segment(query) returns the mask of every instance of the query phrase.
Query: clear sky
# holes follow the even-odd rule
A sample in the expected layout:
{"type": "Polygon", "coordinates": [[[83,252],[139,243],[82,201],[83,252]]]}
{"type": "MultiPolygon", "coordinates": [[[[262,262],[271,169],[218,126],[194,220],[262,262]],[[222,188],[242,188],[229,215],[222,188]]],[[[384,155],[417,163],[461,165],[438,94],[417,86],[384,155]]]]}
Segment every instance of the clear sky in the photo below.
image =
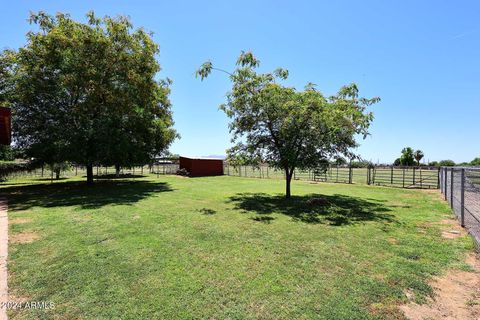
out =
{"type": "Polygon", "coordinates": [[[52,1],[2,0],[0,15],[0,48],[17,48],[25,43],[25,33],[32,27],[26,22],[30,11],[44,10],[49,13],[64,12],[83,20],[86,12],[93,9],[98,15],[129,15],[135,26],[154,32],[154,38],[161,48],[159,59],[162,69],[159,77],[170,77],[173,81],[171,98],[176,128],[183,137],[172,145],[171,152],[189,155],[223,154],[230,144],[227,117],[218,109],[231,85],[223,74],[215,74],[203,82],[194,77],[194,71],[204,61],[210,59],[219,67],[233,70],[235,60],[241,50],[252,50],[262,63],[261,70],[268,71],[278,67],[290,69],[288,84],[301,89],[307,82],[317,83],[319,90],[328,95],[334,94],[340,86],[354,81],[359,85],[361,95],[366,97],[381,96],[382,102],[371,108],[375,115],[370,137],[363,141],[358,151],[366,160],[392,162],[404,146],[423,149],[426,160],[452,159],[458,162],[469,161],[480,154],[479,126],[480,122],[480,1],[302,1],[144,1],[140,0],[52,1]]]}

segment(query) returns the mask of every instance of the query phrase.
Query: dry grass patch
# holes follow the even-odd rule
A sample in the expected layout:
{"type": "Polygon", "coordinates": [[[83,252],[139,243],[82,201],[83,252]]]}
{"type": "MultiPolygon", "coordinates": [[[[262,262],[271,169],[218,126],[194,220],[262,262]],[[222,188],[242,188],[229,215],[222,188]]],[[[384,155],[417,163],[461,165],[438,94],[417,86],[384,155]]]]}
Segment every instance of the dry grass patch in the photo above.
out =
{"type": "Polygon", "coordinates": [[[17,218],[9,219],[9,224],[23,224],[32,222],[32,219],[30,218],[23,217],[21,218],[17,218]]]}
{"type": "Polygon", "coordinates": [[[448,229],[444,230],[443,230],[441,234],[443,238],[449,239],[453,239],[465,236],[467,235],[467,231],[459,225],[457,221],[453,219],[444,219],[440,221],[440,224],[443,225],[448,226],[448,229]]]}
{"type": "Polygon", "coordinates": [[[472,254],[467,257],[466,262],[473,270],[472,272],[457,270],[451,270],[442,276],[436,277],[431,281],[431,285],[434,289],[434,297],[428,299],[427,303],[421,305],[411,302],[400,307],[408,319],[416,320],[425,319],[480,319],[480,261],[476,255],[472,254]]]}
{"type": "Polygon", "coordinates": [[[40,239],[40,235],[38,233],[29,231],[24,231],[26,232],[17,233],[10,236],[9,241],[12,243],[21,244],[30,243],[39,239],[40,239]]]}

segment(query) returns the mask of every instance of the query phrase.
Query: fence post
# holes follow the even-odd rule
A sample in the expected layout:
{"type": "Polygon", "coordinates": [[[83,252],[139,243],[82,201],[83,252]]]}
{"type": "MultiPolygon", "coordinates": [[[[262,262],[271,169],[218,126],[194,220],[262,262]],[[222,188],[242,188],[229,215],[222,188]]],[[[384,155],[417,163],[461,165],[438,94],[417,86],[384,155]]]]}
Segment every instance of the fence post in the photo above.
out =
{"type": "Polygon", "coordinates": [[[367,167],[367,185],[370,185],[370,167],[367,167]]]}
{"type": "Polygon", "coordinates": [[[416,167],[413,167],[413,186],[417,185],[416,184],[415,168],[416,167]]]}
{"type": "Polygon", "coordinates": [[[393,185],[393,164],[391,167],[391,185],[393,185]]]}
{"type": "Polygon", "coordinates": [[[420,188],[423,188],[422,174],[422,170],[420,166],[419,170],[420,180],[420,188]]]}
{"type": "Polygon", "coordinates": [[[465,192],[464,194],[465,188],[465,170],[463,167],[461,170],[461,226],[464,227],[465,225],[464,217],[465,205],[465,192]]]}
{"type": "Polygon", "coordinates": [[[448,189],[447,182],[447,168],[445,167],[443,168],[444,176],[444,196],[446,202],[447,200],[447,187],[448,189]]]}
{"type": "Polygon", "coordinates": [[[438,181],[440,185],[440,193],[444,194],[443,193],[443,172],[442,168],[438,168],[438,181]]]}
{"type": "Polygon", "coordinates": [[[402,187],[405,188],[405,169],[403,166],[402,181],[402,187]]]}
{"type": "Polygon", "coordinates": [[[451,168],[451,176],[450,181],[451,179],[450,184],[451,184],[450,197],[450,203],[452,210],[453,208],[453,199],[454,183],[454,170],[455,169],[451,168]]]}
{"type": "MultiPolygon", "coordinates": [[[[352,184],[353,182],[353,169],[351,165],[349,167],[349,184],[352,184]]],[[[338,178],[337,179],[338,181],[338,178]]]]}
{"type": "Polygon", "coordinates": [[[441,168],[438,168],[437,183],[437,189],[440,189],[441,187],[440,176],[440,172],[441,168]]]}

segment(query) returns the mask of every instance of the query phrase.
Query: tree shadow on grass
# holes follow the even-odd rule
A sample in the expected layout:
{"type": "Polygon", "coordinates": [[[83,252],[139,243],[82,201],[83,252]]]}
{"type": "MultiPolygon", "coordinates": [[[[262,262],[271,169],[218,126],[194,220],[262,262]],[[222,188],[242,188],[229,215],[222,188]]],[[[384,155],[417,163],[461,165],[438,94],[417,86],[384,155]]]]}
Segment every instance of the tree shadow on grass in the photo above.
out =
{"type": "Polygon", "coordinates": [[[196,210],[204,215],[213,215],[217,213],[217,211],[212,209],[207,208],[203,208],[198,210],[196,210]]]}
{"type": "Polygon", "coordinates": [[[116,180],[118,181],[96,181],[93,185],[89,186],[84,182],[65,182],[50,184],[40,184],[21,186],[13,186],[0,189],[0,196],[5,196],[8,200],[9,209],[14,210],[25,210],[36,206],[45,207],[79,206],[83,209],[95,209],[106,205],[113,204],[123,205],[128,204],[132,204],[156,193],[173,191],[168,183],[161,182],[116,180]]]}
{"type": "MultiPolygon", "coordinates": [[[[282,195],[271,195],[263,193],[243,193],[230,197],[230,201],[235,204],[235,209],[239,209],[245,212],[250,212],[262,215],[267,215],[278,213],[292,217],[295,221],[299,221],[309,223],[324,223],[335,226],[339,226],[370,221],[395,222],[394,216],[388,213],[390,209],[382,203],[367,200],[360,198],[337,194],[333,195],[310,194],[303,196],[292,196],[289,200],[282,195]]],[[[270,222],[273,218],[267,219],[259,215],[252,220],[263,222],[270,222]]]]}
{"type": "Polygon", "coordinates": [[[126,179],[133,179],[146,177],[145,175],[137,174],[125,173],[127,174],[119,174],[118,176],[115,174],[108,174],[98,175],[94,176],[95,179],[100,180],[107,180],[126,179]]]}
{"type": "Polygon", "coordinates": [[[276,219],[270,216],[256,216],[256,217],[249,218],[254,221],[263,223],[268,224],[272,223],[270,222],[276,219]]]}
{"type": "Polygon", "coordinates": [[[69,178],[65,177],[61,177],[57,179],[55,178],[48,177],[45,177],[41,178],[36,178],[31,180],[38,181],[53,181],[51,180],[56,181],[66,180],[69,178]]]}

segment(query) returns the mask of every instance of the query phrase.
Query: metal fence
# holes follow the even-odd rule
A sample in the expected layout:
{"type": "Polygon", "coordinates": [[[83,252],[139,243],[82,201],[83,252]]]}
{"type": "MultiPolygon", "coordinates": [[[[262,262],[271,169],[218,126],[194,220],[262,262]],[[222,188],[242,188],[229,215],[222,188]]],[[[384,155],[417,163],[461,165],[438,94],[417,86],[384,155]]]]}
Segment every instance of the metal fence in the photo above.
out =
{"type": "Polygon", "coordinates": [[[390,186],[406,188],[436,189],[440,188],[439,167],[415,167],[377,166],[369,169],[368,176],[368,184],[390,186]]]}
{"type": "MultiPolygon", "coordinates": [[[[179,168],[179,163],[160,163],[151,165],[126,167],[121,167],[120,174],[124,176],[126,175],[135,176],[149,174],[163,175],[166,174],[175,174],[179,168]]],[[[22,171],[15,173],[8,174],[7,180],[12,180],[29,178],[34,179],[55,179],[55,173],[51,170],[49,166],[43,166],[30,171],[22,171]]],[[[60,177],[86,176],[86,168],[82,166],[71,166],[66,170],[61,170],[60,177]]],[[[116,173],[115,167],[107,166],[93,166],[93,172],[96,178],[100,178],[113,175],[116,173]]]]}
{"type": "Polygon", "coordinates": [[[460,223],[474,238],[478,247],[480,243],[480,168],[469,168],[447,167],[442,167],[440,173],[440,179],[441,191],[445,200],[449,203],[460,223]]]}
{"type": "MultiPolygon", "coordinates": [[[[438,167],[409,167],[387,166],[379,166],[368,168],[356,168],[349,166],[331,166],[327,170],[320,172],[313,170],[295,170],[293,180],[301,180],[322,182],[345,183],[351,183],[388,186],[407,188],[438,189],[440,184],[438,167]]],[[[253,166],[231,166],[225,163],[224,172],[227,175],[254,178],[285,178],[284,171],[272,168],[267,165],[253,166]]]]}

